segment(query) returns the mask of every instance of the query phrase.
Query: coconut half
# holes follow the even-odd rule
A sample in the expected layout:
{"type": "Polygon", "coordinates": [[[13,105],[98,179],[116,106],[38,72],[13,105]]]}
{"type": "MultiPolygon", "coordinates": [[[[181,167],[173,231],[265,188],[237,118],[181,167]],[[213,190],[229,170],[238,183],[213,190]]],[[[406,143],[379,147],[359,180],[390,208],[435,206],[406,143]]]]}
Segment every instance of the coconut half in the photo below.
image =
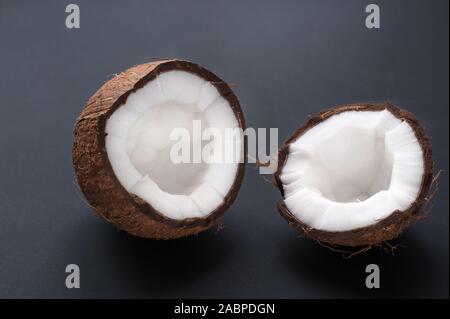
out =
{"type": "MultiPolygon", "coordinates": [[[[192,162],[175,162],[171,156],[176,141],[172,135],[175,130],[183,129],[192,139],[188,144],[190,150],[196,142],[201,148],[205,143],[195,141],[195,123],[200,124],[202,130],[213,128],[222,134],[227,128],[245,130],[244,118],[237,98],[228,85],[212,73],[194,63],[178,60],[159,60],[130,68],[108,81],[90,98],[76,123],[74,131],[73,160],[78,185],[95,211],[117,227],[137,236],[166,239],[182,237],[202,231],[219,222],[222,215],[236,197],[244,174],[244,140],[242,134],[232,135],[238,161],[219,162],[215,161],[206,162],[202,159],[192,162]]],[[[210,144],[212,153],[224,145],[210,144]]]]}
{"type": "Polygon", "coordinates": [[[415,219],[420,215],[420,208],[426,202],[432,180],[432,167],[431,144],[424,130],[412,114],[387,103],[382,104],[360,104],[340,106],[324,111],[313,117],[290,138],[279,150],[279,165],[275,177],[279,188],[284,198],[283,202],[278,204],[279,213],[293,226],[309,237],[318,241],[336,245],[352,246],[375,245],[396,237],[415,219]]]}

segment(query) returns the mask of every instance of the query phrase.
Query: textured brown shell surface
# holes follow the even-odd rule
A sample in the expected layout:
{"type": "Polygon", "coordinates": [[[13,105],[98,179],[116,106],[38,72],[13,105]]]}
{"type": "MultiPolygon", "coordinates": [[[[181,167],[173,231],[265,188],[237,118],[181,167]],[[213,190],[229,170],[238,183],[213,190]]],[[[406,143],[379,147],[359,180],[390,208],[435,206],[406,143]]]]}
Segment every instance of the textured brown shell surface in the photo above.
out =
{"type": "MultiPolygon", "coordinates": [[[[104,123],[108,114],[114,110],[114,106],[121,105],[131,90],[136,89],[136,84],[160,65],[169,62],[179,62],[176,60],[160,60],[133,67],[115,76],[104,84],[89,100],[77,120],[74,128],[73,161],[78,185],[95,212],[119,228],[137,236],[164,239],[183,237],[191,234],[195,234],[210,227],[218,222],[218,218],[203,221],[197,224],[184,225],[174,224],[161,218],[155,218],[143,212],[141,205],[146,204],[143,200],[128,193],[117,180],[105,155],[104,144],[104,123]]],[[[227,201],[224,206],[228,207],[231,203],[227,201]]],[[[155,211],[155,216],[159,215],[155,211]]]]}
{"type": "Polygon", "coordinates": [[[287,159],[289,151],[289,145],[312,127],[334,115],[342,112],[351,111],[378,111],[387,109],[398,118],[407,122],[412,128],[422,147],[424,162],[424,173],[422,179],[420,191],[416,199],[409,208],[403,211],[396,211],[386,218],[373,225],[348,231],[336,232],[331,232],[315,229],[305,224],[299,220],[289,211],[284,202],[278,203],[277,208],[281,216],[286,219],[289,224],[309,238],[325,243],[334,245],[351,246],[365,246],[376,245],[388,240],[398,237],[409,225],[413,221],[421,217],[421,208],[427,201],[433,177],[433,167],[431,143],[425,131],[413,114],[407,111],[401,109],[387,102],[374,104],[368,103],[361,103],[338,106],[324,111],[315,116],[311,117],[306,124],[302,126],[288,139],[280,149],[278,155],[278,161],[279,165],[275,175],[277,186],[284,197],[283,187],[280,178],[281,173],[287,159]]]}

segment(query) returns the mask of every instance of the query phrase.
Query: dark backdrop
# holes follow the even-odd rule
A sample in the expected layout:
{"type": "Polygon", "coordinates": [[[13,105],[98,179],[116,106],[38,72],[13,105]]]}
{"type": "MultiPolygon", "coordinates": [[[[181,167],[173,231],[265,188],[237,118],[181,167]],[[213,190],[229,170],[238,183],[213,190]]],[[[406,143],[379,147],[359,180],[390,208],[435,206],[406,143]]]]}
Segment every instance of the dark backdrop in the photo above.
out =
{"type": "Polygon", "coordinates": [[[381,8],[381,30],[368,30],[364,26],[366,1],[124,1],[73,1],[81,7],[81,30],[68,30],[65,26],[65,7],[70,1],[0,1],[0,297],[135,297],[158,298],[183,297],[286,297],[290,298],[351,297],[448,297],[448,164],[449,128],[448,1],[375,1],[381,8]],[[324,108],[344,103],[388,100],[415,113],[433,138],[435,164],[445,171],[429,218],[411,226],[397,243],[401,244],[394,258],[378,248],[348,260],[312,242],[299,237],[276,212],[275,204],[280,198],[279,192],[259,176],[253,165],[248,165],[244,183],[235,204],[225,215],[225,229],[216,234],[214,230],[182,240],[158,241],[135,238],[117,230],[92,213],[74,184],[71,162],[72,126],[86,100],[111,75],[153,57],[178,57],[199,63],[229,82],[238,84],[235,91],[240,98],[248,125],[254,127],[278,127],[280,140],[284,140],[311,114],[324,108]],[[365,289],[365,265],[375,263],[381,267],[381,290],[365,289]],[[65,265],[76,262],[81,268],[81,289],[65,289],[65,265]]]}

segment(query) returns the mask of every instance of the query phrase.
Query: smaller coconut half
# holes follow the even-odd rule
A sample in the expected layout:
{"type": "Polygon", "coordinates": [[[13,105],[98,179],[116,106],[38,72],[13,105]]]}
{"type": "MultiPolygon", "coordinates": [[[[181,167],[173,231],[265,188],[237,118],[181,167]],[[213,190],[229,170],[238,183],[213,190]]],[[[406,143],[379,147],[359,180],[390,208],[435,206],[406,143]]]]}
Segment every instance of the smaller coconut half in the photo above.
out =
{"type": "Polygon", "coordinates": [[[339,106],[329,109],[311,117],[306,124],[297,130],[278,151],[278,167],[275,178],[284,200],[278,204],[279,213],[294,227],[308,237],[317,241],[333,245],[352,246],[366,246],[377,245],[396,237],[414,220],[421,216],[421,209],[427,201],[433,178],[433,168],[431,144],[423,128],[412,114],[389,103],[375,104],[364,103],[339,106]]]}
{"type": "Polygon", "coordinates": [[[195,63],[172,59],[155,61],[135,66],[118,74],[108,81],[90,98],[76,122],[74,130],[73,161],[78,185],[94,211],[117,227],[137,236],[162,239],[177,238],[198,233],[219,223],[223,214],[235,200],[244,175],[244,160],[245,143],[242,132],[245,128],[244,118],[238,99],[227,84],[214,74],[195,63]],[[233,160],[205,161],[204,157],[193,159],[194,147],[200,147],[202,155],[206,129],[213,129],[223,135],[228,127],[238,133],[222,143],[213,136],[209,137],[209,154],[215,154],[227,143],[232,145],[235,152],[233,160]],[[173,132],[186,132],[188,139],[180,144],[188,150],[189,162],[175,161],[173,157],[174,146],[181,141],[173,132]]]}

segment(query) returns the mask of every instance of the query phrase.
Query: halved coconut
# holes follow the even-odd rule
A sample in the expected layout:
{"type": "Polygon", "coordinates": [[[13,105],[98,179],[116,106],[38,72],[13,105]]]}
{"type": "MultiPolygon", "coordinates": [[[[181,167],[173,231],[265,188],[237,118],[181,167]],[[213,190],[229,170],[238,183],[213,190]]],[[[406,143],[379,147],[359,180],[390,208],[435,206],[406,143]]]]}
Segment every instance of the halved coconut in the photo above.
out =
{"type": "Polygon", "coordinates": [[[284,198],[284,202],[278,204],[279,213],[293,226],[312,239],[331,244],[350,246],[375,245],[398,236],[420,213],[420,209],[426,201],[432,179],[432,168],[431,145],[422,127],[412,114],[387,103],[382,104],[360,104],[340,106],[324,111],[313,117],[290,138],[279,151],[279,165],[275,177],[279,188],[284,198]]]}
{"type": "MultiPolygon", "coordinates": [[[[73,160],[78,184],[92,207],[98,214],[121,229],[138,236],[167,239],[181,237],[200,232],[219,222],[221,216],[236,198],[244,174],[244,140],[242,134],[234,135],[233,141],[237,146],[237,161],[220,162],[214,161],[206,162],[201,158],[192,163],[174,161],[170,154],[177,140],[170,135],[177,130],[183,129],[193,139],[188,143],[189,150],[195,143],[201,147],[205,145],[197,143],[205,129],[214,128],[222,132],[227,128],[245,128],[244,119],[238,100],[228,85],[215,75],[196,64],[178,60],[159,60],[133,67],[117,75],[107,82],[91,97],[77,120],[74,131],[73,160]],[[193,133],[196,123],[200,125],[201,132],[193,133]]],[[[214,142],[211,149],[222,147],[214,142]]]]}

